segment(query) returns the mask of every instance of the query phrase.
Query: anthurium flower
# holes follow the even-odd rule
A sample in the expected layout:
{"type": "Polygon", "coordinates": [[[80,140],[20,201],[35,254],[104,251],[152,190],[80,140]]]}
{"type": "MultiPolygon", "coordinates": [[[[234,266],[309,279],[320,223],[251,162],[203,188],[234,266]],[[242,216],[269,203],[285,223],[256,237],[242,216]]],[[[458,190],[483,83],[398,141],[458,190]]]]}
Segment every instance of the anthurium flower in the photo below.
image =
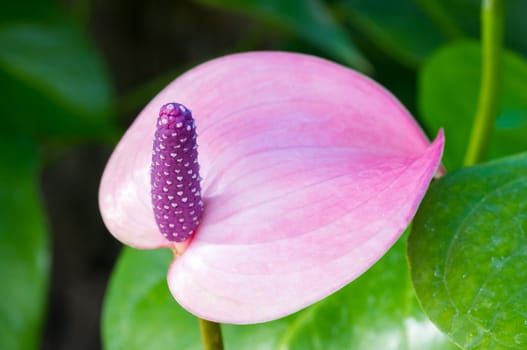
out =
{"type": "Polygon", "coordinates": [[[275,52],[257,52],[232,55],[210,61],[191,70],[171,83],[150,102],[128,130],[116,148],[105,170],[100,187],[100,208],[107,227],[117,239],[133,247],[144,249],[167,247],[179,252],[168,271],[168,285],[175,299],[190,312],[209,320],[232,323],[253,323],[267,321],[287,315],[316,302],[347,284],[366,270],[386,252],[409,224],[439,164],[444,142],[442,132],[431,145],[417,124],[405,109],[390,93],[370,79],[352,70],[325,60],[306,55],[275,52]],[[203,211],[196,229],[187,243],[174,243],[164,238],[156,224],[151,199],[151,169],[153,140],[161,107],[171,102],[178,102],[192,110],[197,132],[203,211]]]}

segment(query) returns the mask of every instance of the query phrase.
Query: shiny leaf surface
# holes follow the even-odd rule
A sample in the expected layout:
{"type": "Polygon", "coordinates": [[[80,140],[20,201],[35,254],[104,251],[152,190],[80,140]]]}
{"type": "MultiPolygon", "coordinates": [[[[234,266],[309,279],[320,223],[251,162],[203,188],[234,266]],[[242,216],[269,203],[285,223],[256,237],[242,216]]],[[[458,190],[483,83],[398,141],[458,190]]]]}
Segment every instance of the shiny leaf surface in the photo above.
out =
{"type": "Polygon", "coordinates": [[[465,349],[527,349],[527,229],[527,153],[493,162],[463,169],[447,175],[432,185],[416,216],[409,242],[409,256],[412,278],[420,301],[431,320],[465,349]]]}

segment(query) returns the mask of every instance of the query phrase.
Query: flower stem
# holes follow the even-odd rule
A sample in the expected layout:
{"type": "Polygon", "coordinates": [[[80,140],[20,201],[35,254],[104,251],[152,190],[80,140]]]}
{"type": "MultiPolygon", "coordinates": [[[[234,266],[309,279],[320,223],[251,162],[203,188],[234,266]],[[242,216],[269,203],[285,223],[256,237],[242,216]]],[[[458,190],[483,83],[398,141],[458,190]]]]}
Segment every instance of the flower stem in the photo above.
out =
{"type": "Polygon", "coordinates": [[[465,158],[464,165],[469,166],[475,164],[483,160],[486,154],[488,146],[493,129],[498,108],[498,104],[501,72],[501,55],[503,44],[505,0],[482,0],[481,13],[482,29],[482,73],[479,97],[476,115],[465,158]]]}
{"type": "Polygon", "coordinates": [[[202,341],[204,350],[223,350],[223,343],[220,325],[221,324],[199,318],[200,329],[201,333],[202,341]]]}

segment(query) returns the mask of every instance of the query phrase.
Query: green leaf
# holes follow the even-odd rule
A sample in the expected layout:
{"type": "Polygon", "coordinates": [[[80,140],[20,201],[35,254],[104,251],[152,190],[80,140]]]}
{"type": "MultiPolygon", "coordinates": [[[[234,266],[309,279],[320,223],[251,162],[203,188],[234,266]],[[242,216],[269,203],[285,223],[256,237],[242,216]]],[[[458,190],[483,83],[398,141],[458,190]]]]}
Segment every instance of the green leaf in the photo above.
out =
{"type": "Polygon", "coordinates": [[[430,20],[422,9],[417,6],[415,0],[401,0],[397,1],[389,0],[372,1],[366,0],[342,0],[342,6],[351,24],[366,36],[372,43],[403,64],[410,66],[417,66],[436,48],[446,42],[445,38],[430,20]]]}
{"type": "Polygon", "coordinates": [[[465,349],[527,349],[527,341],[527,153],[481,165],[462,169],[449,174],[432,184],[415,218],[409,241],[408,251],[412,278],[420,302],[432,321],[465,349]]]}
{"type": "Polygon", "coordinates": [[[211,6],[235,11],[278,26],[302,38],[334,58],[365,72],[370,72],[372,68],[370,64],[357,49],[347,33],[335,20],[322,0],[196,0],[200,3],[211,6]]]}
{"type": "MultiPolygon", "coordinates": [[[[468,41],[462,41],[444,47],[428,59],[420,73],[419,86],[419,106],[425,126],[433,134],[440,128],[444,128],[448,141],[445,147],[444,163],[448,169],[456,169],[462,166],[463,160],[475,114],[479,89],[481,69],[481,51],[477,43],[468,41]]],[[[520,152],[527,149],[527,74],[527,62],[521,58],[509,52],[505,52],[503,58],[501,100],[495,128],[490,144],[488,159],[492,159],[520,152]]]]}
{"type": "Polygon", "coordinates": [[[0,291],[0,348],[8,350],[15,349],[36,349],[39,343],[49,272],[49,250],[47,232],[39,194],[37,158],[34,145],[25,141],[9,137],[3,133],[0,138],[0,280],[2,284],[0,291]]]}
{"type": "MultiPolygon", "coordinates": [[[[258,350],[277,349],[422,349],[456,349],[454,345],[447,340],[421,312],[414,295],[407,271],[403,239],[401,239],[383,259],[356,281],[331,296],[304,310],[285,318],[263,324],[243,326],[222,325],[226,349],[254,349],[258,350]]],[[[107,350],[130,349],[149,349],[153,350],[170,348],[201,349],[197,320],[181,308],[170,296],[166,283],[166,272],[172,256],[169,251],[138,251],[126,248],[120,259],[113,275],[105,303],[103,319],[103,341],[107,350]]]]}
{"type": "Polygon", "coordinates": [[[111,94],[108,81],[100,59],[92,46],[71,22],[61,19],[43,22],[11,22],[0,27],[0,85],[4,86],[0,99],[0,114],[5,115],[0,120],[0,128],[11,131],[40,136],[91,137],[99,135],[110,135],[113,127],[109,119],[111,111],[111,94]]]}

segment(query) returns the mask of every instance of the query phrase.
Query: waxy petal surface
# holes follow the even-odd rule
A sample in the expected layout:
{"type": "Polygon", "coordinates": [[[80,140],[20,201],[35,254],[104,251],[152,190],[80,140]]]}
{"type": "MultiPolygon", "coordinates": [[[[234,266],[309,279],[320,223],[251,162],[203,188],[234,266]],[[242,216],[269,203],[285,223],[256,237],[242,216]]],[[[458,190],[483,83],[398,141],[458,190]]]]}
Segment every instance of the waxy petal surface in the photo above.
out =
{"type": "Polygon", "coordinates": [[[262,322],[290,314],[328,295],[356,278],[384,254],[408,225],[438,166],[443,148],[442,133],[431,146],[418,125],[396,99],[376,83],[353,71],[333,63],[306,55],[271,52],[260,52],[227,56],[201,65],[177,79],[165,89],[144,109],[118,145],[104,173],[100,190],[100,205],[104,220],[113,235],[125,243],[138,248],[169,246],[157,229],[151,207],[149,174],[153,133],[160,106],[174,100],[191,108],[197,126],[203,197],[205,207],[200,225],[187,249],[170,267],[168,279],[172,294],[186,308],[200,317],[221,322],[238,323],[262,322]]]}

